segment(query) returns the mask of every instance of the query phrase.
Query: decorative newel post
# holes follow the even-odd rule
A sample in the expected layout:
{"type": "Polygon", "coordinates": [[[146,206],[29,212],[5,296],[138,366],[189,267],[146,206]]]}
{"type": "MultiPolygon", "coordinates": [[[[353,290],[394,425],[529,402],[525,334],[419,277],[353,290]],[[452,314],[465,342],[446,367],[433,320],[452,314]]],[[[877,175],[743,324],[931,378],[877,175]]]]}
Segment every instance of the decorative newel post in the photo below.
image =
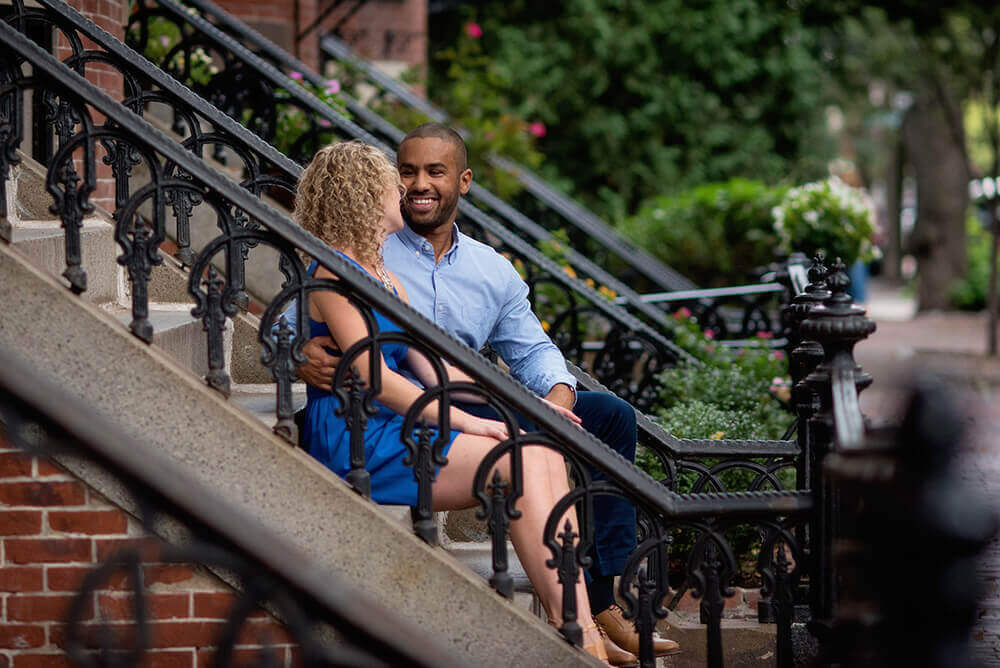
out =
{"type": "Polygon", "coordinates": [[[871,439],[858,448],[830,455],[824,463],[826,477],[840,490],[843,521],[834,544],[839,602],[835,609],[830,637],[823,645],[823,665],[868,666],[920,666],[926,668],[964,668],[980,664],[971,659],[968,643],[983,585],[976,557],[998,532],[998,514],[963,476],[959,466],[964,420],[950,400],[948,390],[930,379],[918,383],[901,426],[890,442],[871,439]]]}
{"type": "Polygon", "coordinates": [[[875,331],[875,323],[865,317],[865,309],[853,304],[846,291],[850,284],[844,263],[838,258],[833,264],[826,281],[831,296],[821,305],[815,305],[809,317],[801,323],[800,330],[804,339],[817,341],[823,348],[824,359],[803,381],[819,399],[819,408],[807,421],[811,465],[809,484],[816,500],[816,510],[810,529],[810,577],[812,618],[815,624],[824,624],[831,619],[836,597],[836,576],[831,556],[839,505],[836,488],[829,485],[822,475],[821,463],[829,453],[856,441],[863,431],[862,417],[857,405],[857,393],[872,383],[872,378],[856,364],[853,355],[855,345],[875,331]],[[835,393],[846,401],[838,401],[835,426],[835,393]]]}
{"type": "Polygon", "coordinates": [[[831,296],[826,287],[827,268],[823,263],[823,254],[816,255],[808,272],[809,282],[804,292],[796,296],[784,310],[784,316],[789,323],[790,340],[796,343],[789,353],[789,367],[792,383],[792,400],[796,411],[797,439],[800,451],[797,467],[797,489],[805,489],[811,481],[812,451],[808,422],[818,407],[818,398],[804,380],[823,360],[823,349],[821,343],[802,337],[801,324],[812,314],[814,309],[831,296]]]}

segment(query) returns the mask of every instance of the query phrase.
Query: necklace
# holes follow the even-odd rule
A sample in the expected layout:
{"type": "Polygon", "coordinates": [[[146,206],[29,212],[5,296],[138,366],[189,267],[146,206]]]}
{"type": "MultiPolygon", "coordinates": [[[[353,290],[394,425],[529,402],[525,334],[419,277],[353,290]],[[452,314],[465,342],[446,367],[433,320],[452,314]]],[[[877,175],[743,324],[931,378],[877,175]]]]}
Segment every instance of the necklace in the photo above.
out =
{"type": "Polygon", "coordinates": [[[390,276],[389,276],[383,261],[380,257],[375,264],[376,273],[383,286],[388,290],[394,291],[394,285],[390,276]]]}

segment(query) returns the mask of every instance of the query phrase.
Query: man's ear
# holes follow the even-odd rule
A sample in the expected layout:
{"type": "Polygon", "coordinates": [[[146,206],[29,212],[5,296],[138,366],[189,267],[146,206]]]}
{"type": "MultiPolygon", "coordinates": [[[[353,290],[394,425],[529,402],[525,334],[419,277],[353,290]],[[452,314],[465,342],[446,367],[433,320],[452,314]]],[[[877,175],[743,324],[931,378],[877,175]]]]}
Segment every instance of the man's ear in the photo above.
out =
{"type": "Polygon", "coordinates": [[[470,188],[473,177],[473,173],[471,169],[466,169],[460,174],[459,185],[460,194],[464,195],[467,194],[470,188]]]}

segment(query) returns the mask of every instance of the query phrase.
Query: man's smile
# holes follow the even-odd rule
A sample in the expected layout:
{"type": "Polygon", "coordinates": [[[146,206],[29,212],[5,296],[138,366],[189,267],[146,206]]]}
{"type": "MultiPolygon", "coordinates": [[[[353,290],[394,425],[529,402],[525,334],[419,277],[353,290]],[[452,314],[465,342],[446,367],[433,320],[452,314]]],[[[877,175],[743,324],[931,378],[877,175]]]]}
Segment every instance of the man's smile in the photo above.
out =
{"type": "Polygon", "coordinates": [[[409,207],[413,212],[426,213],[433,209],[439,199],[436,197],[425,195],[421,195],[419,196],[412,196],[407,198],[409,207]]]}

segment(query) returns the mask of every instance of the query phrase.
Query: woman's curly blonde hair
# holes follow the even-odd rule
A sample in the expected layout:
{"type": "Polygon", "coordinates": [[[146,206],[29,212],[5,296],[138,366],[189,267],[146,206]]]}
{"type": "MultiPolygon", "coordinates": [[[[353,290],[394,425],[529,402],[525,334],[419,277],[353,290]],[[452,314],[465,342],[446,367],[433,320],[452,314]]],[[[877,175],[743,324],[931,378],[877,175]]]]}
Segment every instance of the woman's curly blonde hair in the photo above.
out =
{"type": "Polygon", "coordinates": [[[397,169],[379,149],[359,141],[348,141],[327,146],[319,150],[299,178],[293,217],[298,224],[330,245],[352,251],[358,261],[370,265],[378,265],[381,261],[381,250],[386,236],[381,223],[383,215],[383,197],[388,188],[403,188],[397,169]]]}

